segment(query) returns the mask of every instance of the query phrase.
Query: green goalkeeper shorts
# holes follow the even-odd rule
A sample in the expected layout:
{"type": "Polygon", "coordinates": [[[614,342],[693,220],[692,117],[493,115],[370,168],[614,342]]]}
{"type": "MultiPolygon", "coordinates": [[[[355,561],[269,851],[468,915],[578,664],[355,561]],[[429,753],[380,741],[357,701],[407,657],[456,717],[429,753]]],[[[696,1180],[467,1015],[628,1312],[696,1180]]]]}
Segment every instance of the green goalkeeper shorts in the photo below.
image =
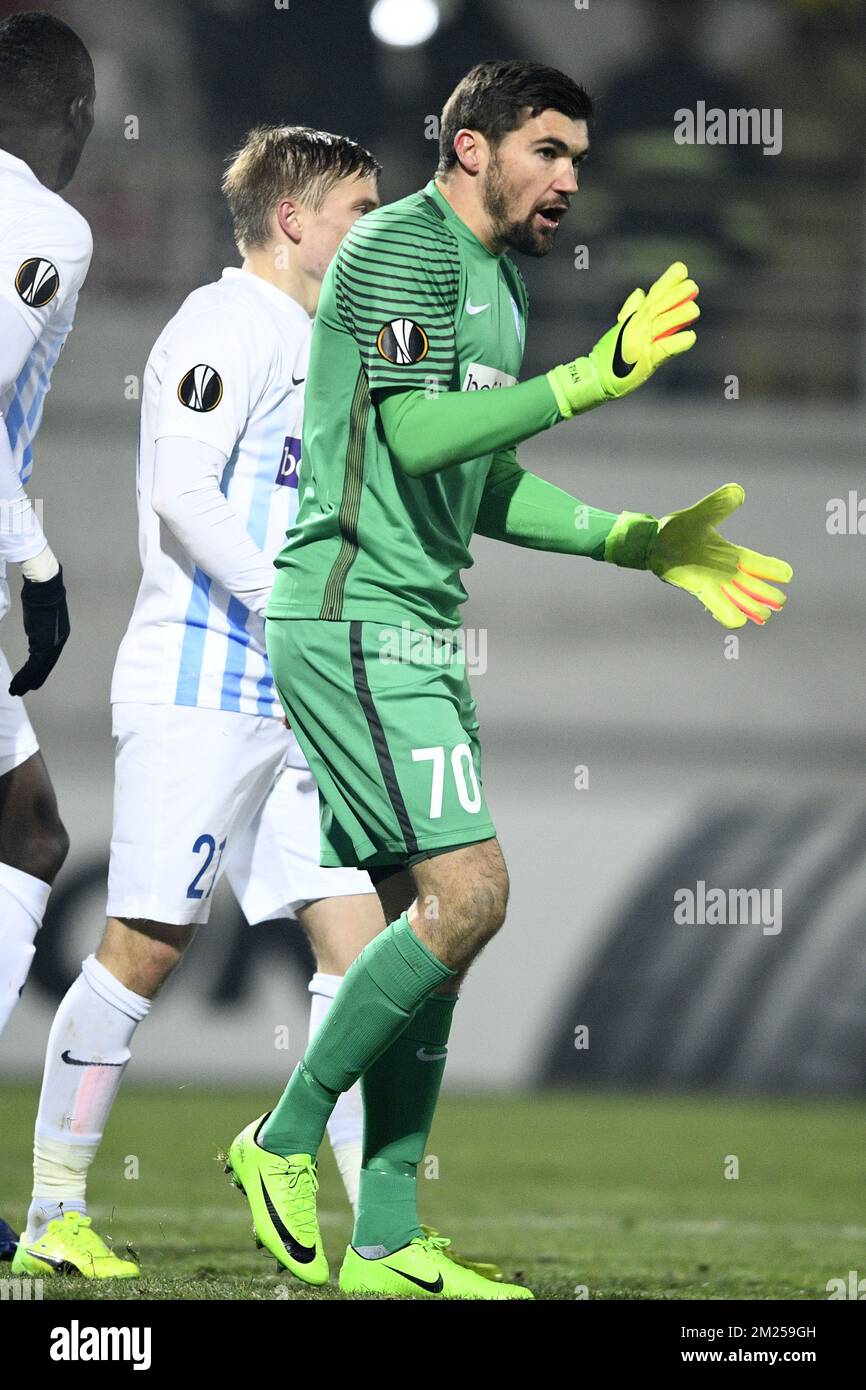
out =
{"type": "Polygon", "coordinates": [[[482,791],[476,707],[469,688],[461,632],[433,634],[371,621],[331,621],[315,619],[267,619],[267,648],[275,684],[287,717],[319,786],[322,867],[382,865],[491,838],[496,834],[482,791]]]}

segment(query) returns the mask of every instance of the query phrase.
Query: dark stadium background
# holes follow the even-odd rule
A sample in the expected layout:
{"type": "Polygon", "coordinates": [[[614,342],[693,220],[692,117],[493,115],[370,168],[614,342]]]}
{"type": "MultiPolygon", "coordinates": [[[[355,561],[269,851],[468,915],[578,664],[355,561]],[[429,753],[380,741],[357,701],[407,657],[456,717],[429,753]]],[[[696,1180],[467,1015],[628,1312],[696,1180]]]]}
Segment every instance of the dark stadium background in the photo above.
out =
{"type": "MultiPolygon", "coordinates": [[[[382,160],[385,201],[420,187],[435,167],[435,117],[458,78],[479,58],[517,56],[554,63],[588,86],[599,102],[582,190],[548,260],[522,263],[532,303],[526,374],[578,354],[606,328],[627,293],[682,257],[702,287],[699,347],[634,398],[522,447],[522,462],[596,506],[667,512],[730,480],[746,486],[746,508],[726,526],[729,537],[792,561],[795,571],[788,611],[765,630],[742,630],[737,648],[696,604],[645,576],[478,541],[466,622],[486,639],[486,668],[473,679],[482,722],[486,789],[512,875],[509,924],[473,970],[455,1024],[446,1085],[455,1090],[525,1091],[540,1084],[825,1095],[866,1092],[866,1028],[863,574],[866,535],[828,533],[828,503],[866,492],[864,473],[864,37],[861,5],[815,1],[592,0],[584,10],[565,0],[441,0],[439,32],[418,48],[390,49],[373,37],[365,1],[272,0],[73,0],[41,7],[67,18],[93,50],[98,77],[97,125],[68,198],[91,219],[96,249],[73,335],[57,369],[36,451],[33,487],[67,576],[74,634],[54,677],[28,701],[72,839],[24,998],[2,1041],[2,1078],[38,1080],[52,1010],[101,930],[113,786],[108,679],[139,580],[133,491],[139,379],[153,339],[184,296],[236,258],[217,187],[223,159],[255,121],[303,122],[351,134],[382,160]],[[783,110],[783,151],[674,144],[673,110],[696,102],[783,110]],[[758,925],[675,925],[674,891],[697,885],[783,890],[783,930],[769,935],[758,925]]],[[[227,894],[137,1039],[129,1082],[278,1084],[304,1046],[310,962],[295,926],[280,922],[249,932],[227,894]],[[274,1049],[276,1025],[289,1024],[291,1052],[274,1049]]],[[[23,644],[16,604],[2,630],[12,665],[23,644]]]]}

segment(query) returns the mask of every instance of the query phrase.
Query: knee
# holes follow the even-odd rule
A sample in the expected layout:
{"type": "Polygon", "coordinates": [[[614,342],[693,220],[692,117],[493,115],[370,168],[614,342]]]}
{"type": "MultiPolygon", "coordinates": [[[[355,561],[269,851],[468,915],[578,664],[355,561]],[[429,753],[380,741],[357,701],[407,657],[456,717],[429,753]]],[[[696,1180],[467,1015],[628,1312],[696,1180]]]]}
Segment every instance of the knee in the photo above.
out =
{"type": "Polygon", "coordinates": [[[15,857],[18,861],[16,867],[45,883],[52,884],[67,858],[70,846],[69,836],[61,821],[57,819],[50,823],[35,826],[20,844],[15,857]]]}
{"type": "Polygon", "coordinates": [[[447,854],[440,860],[421,861],[414,870],[416,887],[418,892],[417,908],[420,933],[447,964],[463,970],[498,931],[505,921],[509,892],[509,878],[498,842],[494,839],[447,854]]]}
{"type": "Polygon", "coordinates": [[[479,871],[464,879],[460,891],[449,895],[451,910],[445,913],[446,923],[470,944],[474,955],[495,936],[505,921],[510,881],[503,861],[494,866],[485,865],[483,872],[479,871]]]}
{"type": "Polygon", "coordinates": [[[473,887],[470,911],[480,943],[484,944],[496,934],[505,922],[510,885],[507,871],[503,863],[501,869],[473,887]]]}

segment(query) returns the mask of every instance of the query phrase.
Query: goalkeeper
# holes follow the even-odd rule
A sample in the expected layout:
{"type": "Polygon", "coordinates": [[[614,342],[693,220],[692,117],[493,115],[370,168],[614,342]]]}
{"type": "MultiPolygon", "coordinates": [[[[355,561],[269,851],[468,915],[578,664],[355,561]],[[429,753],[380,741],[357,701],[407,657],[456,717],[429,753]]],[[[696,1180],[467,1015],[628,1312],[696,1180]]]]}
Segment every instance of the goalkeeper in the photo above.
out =
{"type": "Polygon", "coordinates": [[[588,146],[589,97],[570,78],[550,68],[513,61],[477,65],[460,83],[442,111],[438,175],[421,191],[356,222],[326,274],[313,335],[306,395],[299,513],[282,552],[268,610],[267,646],[281,701],[320,788],[322,864],[365,866],[376,884],[389,926],[353,962],[324,1023],[271,1113],[249,1124],[230,1146],[228,1166],[250,1201],[257,1238],[303,1281],[318,1285],[329,1277],[315,1215],[316,1156],[335,1098],[361,1078],[365,1109],[365,1139],[357,1221],[339,1276],[344,1292],[416,1297],[515,1298],[532,1296],[521,1286],[493,1283],[443,1257],[442,1241],[421,1231],[415,1210],[415,1180],[438,1098],[458,987],[471,963],[504,922],[509,879],[482,790],[478,725],[458,635],[472,533],[644,570],[696,597],[725,628],[764,622],[782,607],[790,566],[724,540],[717,528],[744,499],[734,483],[666,517],[591,509],[519,466],[514,446],[539,432],[636,391],[664,362],[694,346],[698,289],[683,264],[673,264],[647,292],[633,291],[610,329],[587,355],[519,384],[527,314],[526,292],[509,250],[541,257],[551,250],[588,146]],[[447,660],[424,654],[423,637],[444,632],[454,638],[447,660]],[[395,659],[393,637],[407,627],[422,640],[395,659]]]}

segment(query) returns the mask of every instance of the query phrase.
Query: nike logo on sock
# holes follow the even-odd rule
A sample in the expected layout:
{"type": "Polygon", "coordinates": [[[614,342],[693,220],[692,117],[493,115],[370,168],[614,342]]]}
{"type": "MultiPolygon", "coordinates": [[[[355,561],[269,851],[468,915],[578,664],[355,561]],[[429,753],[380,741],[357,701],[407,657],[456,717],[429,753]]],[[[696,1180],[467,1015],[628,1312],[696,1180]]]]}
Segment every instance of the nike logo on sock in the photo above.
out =
{"type": "Polygon", "coordinates": [[[418,1060],[424,1062],[431,1062],[443,1059],[447,1057],[447,1051],[432,1053],[427,1052],[426,1048],[423,1046],[417,1050],[415,1055],[418,1060]]]}
{"type": "Polygon", "coordinates": [[[62,1061],[70,1065],[87,1067],[91,1066],[110,1067],[121,1067],[125,1065],[125,1061],[117,1062],[108,1062],[73,1058],[68,1049],[61,1054],[62,1061]]]}

